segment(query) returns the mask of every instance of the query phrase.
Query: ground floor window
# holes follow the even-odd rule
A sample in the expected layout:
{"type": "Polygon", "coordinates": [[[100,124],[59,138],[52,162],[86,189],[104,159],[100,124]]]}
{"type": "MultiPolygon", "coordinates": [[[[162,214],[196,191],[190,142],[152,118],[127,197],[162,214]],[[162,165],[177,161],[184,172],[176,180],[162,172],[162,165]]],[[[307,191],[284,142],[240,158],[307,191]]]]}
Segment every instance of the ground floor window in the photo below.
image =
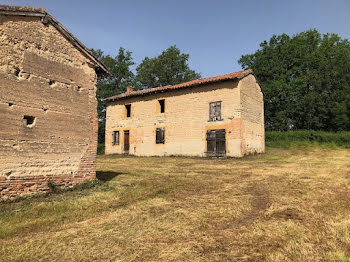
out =
{"type": "Polygon", "coordinates": [[[163,128],[157,128],[156,131],[156,144],[164,144],[164,137],[165,129],[163,128]]]}
{"type": "Polygon", "coordinates": [[[113,145],[119,145],[119,131],[113,131],[113,145]]]}

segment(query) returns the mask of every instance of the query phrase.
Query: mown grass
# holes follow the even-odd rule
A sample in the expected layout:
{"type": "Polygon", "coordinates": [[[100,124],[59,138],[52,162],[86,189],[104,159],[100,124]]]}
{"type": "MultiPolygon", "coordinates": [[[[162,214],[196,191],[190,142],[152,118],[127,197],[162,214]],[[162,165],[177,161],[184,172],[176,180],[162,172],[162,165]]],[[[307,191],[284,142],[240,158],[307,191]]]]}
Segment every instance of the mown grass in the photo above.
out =
{"type": "Polygon", "coordinates": [[[316,146],[307,147],[269,148],[266,154],[246,157],[242,159],[217,159],[170,157],[159,158],[151,157],[100,156],[98,160],[98,177],[100,181],[92,186],[17,202],[0,204],[0,261],[350,261],[350,150],[338,148],[327,148],[316,146]]]}

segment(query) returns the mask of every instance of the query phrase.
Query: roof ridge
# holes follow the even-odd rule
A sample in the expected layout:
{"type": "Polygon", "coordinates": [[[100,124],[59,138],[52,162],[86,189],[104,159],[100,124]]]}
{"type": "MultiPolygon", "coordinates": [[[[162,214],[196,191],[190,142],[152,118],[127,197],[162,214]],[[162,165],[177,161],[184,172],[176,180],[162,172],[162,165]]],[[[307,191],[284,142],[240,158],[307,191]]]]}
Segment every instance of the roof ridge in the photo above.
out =
{"type": "Polygon", "coordinates": [[[250,74],[253,74],[253,72],[250,68],[246,70],[244,70],[231,73],[217,76],[197,79],[184,82],[179,84],[163,86],[153,88],[145,89],[129,92],[125,92],[121,94],[109,97],[103,100],[110,101],[121,100],[121,99],[135,96],[139,96],[163,92],[171,90],[181,89],[182,88],[198,86],[210,83],[218,82],[228,80],[241,79],[250,74]]]}

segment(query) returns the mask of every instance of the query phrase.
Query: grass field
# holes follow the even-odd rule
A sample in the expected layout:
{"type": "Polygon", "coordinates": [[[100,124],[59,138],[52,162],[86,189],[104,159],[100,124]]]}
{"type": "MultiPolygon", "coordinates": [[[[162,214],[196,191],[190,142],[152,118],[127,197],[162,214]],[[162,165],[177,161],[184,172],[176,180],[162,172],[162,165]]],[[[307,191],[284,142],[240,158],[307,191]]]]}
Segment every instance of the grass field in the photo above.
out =
{"type": "Polygon", "coordinates": [[[269,148],[266,154],[238,159],[208,159],[175,157],[149,158],[102,156],[98,158],[98,176],[101,180],[94,187],[25,200],[20,202],[0,204],[0,261],[230,261],[350,261],[350,150],[315,146],[311,147],[283,149],[269,148]]]}

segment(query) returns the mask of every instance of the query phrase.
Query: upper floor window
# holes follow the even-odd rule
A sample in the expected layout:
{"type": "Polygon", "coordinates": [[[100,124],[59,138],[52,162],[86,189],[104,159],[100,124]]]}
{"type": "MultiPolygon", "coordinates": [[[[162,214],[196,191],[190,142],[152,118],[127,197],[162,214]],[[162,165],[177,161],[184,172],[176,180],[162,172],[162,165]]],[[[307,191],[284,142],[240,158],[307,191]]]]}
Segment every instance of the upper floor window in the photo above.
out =
{"type": "Polygon", "coordinates": [[[113,145],[119,145],[119,131],[113,131],[113,145]]]}
{"type": "Polygon", "coordinates": [[[164,137],[165,129],[163,128],[156,128],[156,144],[164,144],[165,140],[164,137]]]}
{"type": "Polygon", "coordinates": [[[126,115],[127,118],[131,117],[131,104],[127,104],[129,105],[125,105],[126,115]]]}
{"type": "Polygon", "coordinates": [[[218,102],[213,102],[209,103],[209,121],[217,121],[222,120],[221,115],[221,101],[216,101],[218,102]]]}
{"type": "Polygon", "coordinates": [[[160,113],[165,113],[165,100],[163,99],[159,100],[158,100],[160,111],[160,113]]]}

